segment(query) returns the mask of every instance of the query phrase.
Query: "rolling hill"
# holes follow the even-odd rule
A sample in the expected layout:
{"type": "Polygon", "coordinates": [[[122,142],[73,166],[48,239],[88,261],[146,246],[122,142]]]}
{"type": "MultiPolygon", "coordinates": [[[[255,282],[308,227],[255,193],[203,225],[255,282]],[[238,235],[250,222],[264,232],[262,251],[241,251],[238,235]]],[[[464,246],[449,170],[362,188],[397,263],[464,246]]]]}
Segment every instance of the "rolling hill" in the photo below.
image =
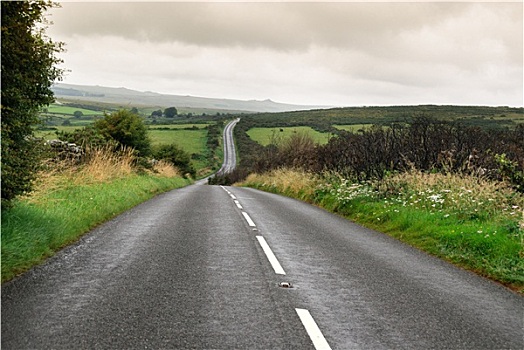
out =
{"type": "Polygon", "coordinates": [[[314,106],[298,105],[279,103],[269,100],[242,100],[211,98],[175,95],[170,95],[147,91],[143,92],[132,90],[125,88],[117,88],[97,86],[91,86],[75,85],[58,83],[53,86],[52,89],[57,99],[73,99],[77,101],[92,101],[134,106],[140,105],[145,106],[156,106],[165,108],[172,106],[179,108],[183,108],[204,109],[217,111],[238,112],[281,112],[329,108],[329,106],[314,106]]]}

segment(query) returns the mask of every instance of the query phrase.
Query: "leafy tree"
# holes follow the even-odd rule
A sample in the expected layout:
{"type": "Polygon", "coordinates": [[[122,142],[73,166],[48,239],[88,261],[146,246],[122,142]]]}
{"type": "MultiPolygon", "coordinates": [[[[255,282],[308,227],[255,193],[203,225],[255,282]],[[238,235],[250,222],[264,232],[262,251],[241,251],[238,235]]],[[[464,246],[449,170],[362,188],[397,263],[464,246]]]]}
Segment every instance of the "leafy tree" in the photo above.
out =
{"type": "Polygon", "coordinates": [[[1,1],[1,122],[1,156],[2,160],[1,177],[1,194],[2,202],[7,202],[22,194],[31,190],[39,162],[38,152],[32,130],[32,126],[38,123],[38,113],[42,107],[50,104],[54,100],[53,93],[50,88],[54,81],[61,78],[63,70],[56,66],[63,61],[55,55],[64,50],[62,43],[54,42],[44,34],[46,21],[44,15],[46,10],[54,6],[50,1],[1,1]]]}
{"type": "Polygon", "coordinates": [[[174,144],[168,145],[162,145],[158,147],[154,153],[155,159],[168,161],[178,168],[181,172],[185,174],[189,174],[193,177],[195,176],[196,172],[191,164],[190,157],[186,152],[180,149],[174,144]]]}
{"type": "Polygon", "coordinates": [[[174,107],[169,107],[164,110],[164,114],[166,118],[174,118],[178,113],[177,109],[174,107]]]}
{"type": "Polygon", "coordinates": [[[140,156],[148,156],[151,152],[151,145],[150,140],[147,134],[147,129],[142,119],[137,115],[127,110],[119,110],[119,111],[106,115],[103,119],[97,120],[94,124],[95,129],[108,140],[116,140],[120,145],[134,148],[138,152],[140,156]]]}
{"type": "Polygon", "coordinates": [[[163,113],[162,110],[158,109],[160,110],[153,111],[151,114],[152,117],[162,117],[163,113]]]}
{"type": "Polygon", "coordinates": [[[83,116],[83,112],[81,111],[77,111],[79,110],[75,111],[73,115],[74,115],[75,118],[81,118],[83,116]]]}

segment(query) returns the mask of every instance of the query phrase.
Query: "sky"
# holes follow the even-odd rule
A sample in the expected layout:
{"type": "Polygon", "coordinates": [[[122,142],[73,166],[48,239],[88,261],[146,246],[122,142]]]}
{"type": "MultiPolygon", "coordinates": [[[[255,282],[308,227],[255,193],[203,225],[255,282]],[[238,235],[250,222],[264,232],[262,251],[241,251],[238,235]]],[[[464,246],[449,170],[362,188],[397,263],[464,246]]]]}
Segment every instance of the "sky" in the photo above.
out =
{"type": "Polygon", "coordinates": [[[247,100],[270,100],[286,103],[333,106],[410,105],[424,104],[514,106],[523,107],[523,2],[519,0],[512,2],[328,2],[84,2],[61,2],[61,7],[50,11],[48,18],[52,23],[46,31],[51,40],[65,42],[66,52],[59,54],[67,71],[62,83],[118,87],[169,94],[247,100]]]}

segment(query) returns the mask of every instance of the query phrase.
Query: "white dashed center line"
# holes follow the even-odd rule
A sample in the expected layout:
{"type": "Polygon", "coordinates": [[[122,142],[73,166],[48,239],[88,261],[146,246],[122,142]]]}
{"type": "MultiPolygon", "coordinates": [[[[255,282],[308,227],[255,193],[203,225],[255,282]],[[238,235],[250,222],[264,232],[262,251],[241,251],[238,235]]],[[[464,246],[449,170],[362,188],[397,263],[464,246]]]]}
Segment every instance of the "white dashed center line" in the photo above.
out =
{"type": "Polygon", "coordinates": [[[320,350],[331,350],[331,348],[327,342],[315,321],[308,310],[296,308],[295,309],[307,332],[314,345],[315,349],[320,350]]]}
{"type": "Polygon", "coordinates": [[[286,274],[276,257],[272,251],[263,236],[257,236],[256,237],[268,259],[276,274],[284,275],[286,274]]]}
{"type": "Polygon", "coordinates": [[[242,212],[242,214],[250,227],[256,227],[256,225],[250,217],[246,212],[242,212]]]}

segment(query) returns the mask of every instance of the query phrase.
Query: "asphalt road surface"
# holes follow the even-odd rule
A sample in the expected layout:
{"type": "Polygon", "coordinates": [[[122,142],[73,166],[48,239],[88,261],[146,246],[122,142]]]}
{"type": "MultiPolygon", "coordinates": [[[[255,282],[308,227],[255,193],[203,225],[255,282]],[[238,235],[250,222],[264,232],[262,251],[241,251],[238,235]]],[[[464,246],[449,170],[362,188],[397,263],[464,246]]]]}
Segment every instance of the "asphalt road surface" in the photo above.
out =
{"type": "Polygon", "coordinates": [[[232,121],[227,124],[224,130],[223,137],[224,161],[222,166],[217,173],[218,175],[222,175],[230,172],[235,169],[236,165],[236,153],[233,135],[233,130],[236,125],[240,119],[237,119],[232,121]]]}
{"type": "Polygon", "coordinates": [[[79,243],[64,250],[46,263],[2,286],[2,349],[78,348],[123,349],[195,348],[200,349],[392,349],[523,349],[524,298],[498,285],[449,265],[376,232],[365,229],[320,209],[291,199],[250,189],[201,185],[194,185],[167,193],[136,207],[86,235],[79,243]]]}

